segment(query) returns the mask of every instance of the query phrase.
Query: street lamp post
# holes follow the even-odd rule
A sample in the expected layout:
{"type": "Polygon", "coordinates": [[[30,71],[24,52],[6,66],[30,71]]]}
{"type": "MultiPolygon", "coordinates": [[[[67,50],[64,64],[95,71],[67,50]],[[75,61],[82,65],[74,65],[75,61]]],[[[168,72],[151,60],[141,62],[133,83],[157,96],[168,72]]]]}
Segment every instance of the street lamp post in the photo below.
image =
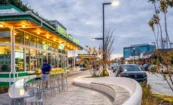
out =
{"type": "Polygon", "coordinates": [[[103,33],[103,37],[101,38],[91,38],[94,40],[102,40],[103,42],[103,61],[105,61],[105,41],[104,43],[105,39],[104,30],[105,32],[104,28],[105,30],[105,24],[104,26],[105,22],[104,9],[105,4],[106,5],[110,5],[117,6],[119,5],[119,2],[117,1],[112,1],[114,2],[110,2],[104,3],[102,5],[102,14],[103,18],[102,16],[103,24],[103,31],[102,29],[103,33]]]}
{"type": "Polygon", "coordinates": [[[105,27],[105,22],[104,9],[105,4],[106,5],[110,5],[112,3],[110,2],[108,3],[103,3],[102,6],[102,12],[103,18],[102,16],[103,23],[102,27],[103,25],[103,31],[102,29],[103,33],[103,61],[105,61],[105,48],[104,39],[105,41],[104,33],[105,29],[104,31],[105,27]]]}
{"type": "Polygon", "coordinates": [[[112,2],[103,3],[102,6],[102,14],[103,18],[102,16],[103,24],[103,61],[105,61],[105,41],[104,43],[105,39],[105,34],[104,36],[105,32],[104,33],[105,29],[105,18],[104,11],[105,13],[104,8],[104,6],[109,5],[118,6],[119,4],[119,2],[117,1],[114,1],[112,2]]]}

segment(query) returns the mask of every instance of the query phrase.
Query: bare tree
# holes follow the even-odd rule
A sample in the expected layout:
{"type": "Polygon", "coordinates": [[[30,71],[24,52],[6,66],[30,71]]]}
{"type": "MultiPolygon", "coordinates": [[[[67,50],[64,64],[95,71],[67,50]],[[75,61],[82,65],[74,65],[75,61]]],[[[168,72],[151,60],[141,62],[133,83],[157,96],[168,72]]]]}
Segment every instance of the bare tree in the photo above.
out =
{"type": "Polygon", "coordinates": [[[114,29],[113,31],[110,27],[109,29],[105,31],[105,37],[104,44],[104,48],[105,60],[108,61],[110,60],[111,52],[112,54],[114,47],[113,49],[114,45],[113,47],[114,40],[114,36],[113,38],[114,34],[114,29]]]}

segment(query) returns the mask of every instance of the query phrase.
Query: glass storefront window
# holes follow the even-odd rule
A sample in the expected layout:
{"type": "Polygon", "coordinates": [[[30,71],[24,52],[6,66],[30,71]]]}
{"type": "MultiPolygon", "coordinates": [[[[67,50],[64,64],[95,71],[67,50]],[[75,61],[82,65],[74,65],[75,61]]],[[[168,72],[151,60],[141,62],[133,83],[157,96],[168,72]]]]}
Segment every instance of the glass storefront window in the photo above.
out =
{"type": "Polygon", "coordinates": [[[43,52],[43,61],[46,60],[47,60],[47,53],[45,52],[43,52]]]}
{"type": "Polygon", "coordinates": [[[18,44],[24,44],[24,32],[23,32],[19,30],[15,30],[15,43],[18,44]]]}
{"type": "Polygon", "coordinates": [[[59,62],[59,68],[62,68],[62,57],[63,56],[59,55],[59,59],[58,64],[59,62]]]}
{"type": "Polygon", "coordinates": [[[10,43],[11,42],[10,39],[10,29],[8,28],[0,28],[0,43],[10,43]]]}
{"type": "Polygon", "coordinates": [[[42,43],[42,39],[41,38],[37,38],[37,48],[38,48],[42,49],[43,47],[42,43]]]}
{"type": "Polygon", "coordinates": [[[42,51],[37,51],[37,68],[41,68],[43,63],[43,57],[42,59],[43,54],[42,51]]]}
{"type": "Polygon", "coordinates": [[[30,35],[27,33],[25,33],[25,38],[24,36],[25,41],[25,45],[29,46],[30,44],[30,35]]]}
{"type": "Polygon", "coordinates": [[[0,72],[10,72],[11,70],[11,51],[10,46],[0,46],[0,72]]]}
{"type": "Polygon", "coordinates": [[[20,72],[18,71],[24,71],[24,49],[21,47],[16,46],[15,49],[15,67],[16,71],[20,72]]]}
{"type": "Polygon", "coordinates": [[[56,43],[53,43],[52,46],[52,51],[56,51],[56,47],[57,47],[56,43]]]}
{"type": "Polygon", "coordinates": [[[66,64],[65,57],[65,56],[62,56],[62,68],[65,68],[65,62],[66,64]]]}
{"type": "Polygon", "coordinates": [[[52,50],[52,43],[50,42],[48,42],[48,50],[52,50]]]}
{"type": "Polygon", "coordinates": [[[30,35],[30,46],[35,47],[36,49],[37,45],[37,37],[35,36],[30,35]]]}
{"type": "Polygon", "coordinates": [[[27,49],[25,50],[26,56],[26,71],[30,71],[30,49],[25,48],[27,49]]]}
{"type": "Polygon", "coordinates": [[[50,53],[48,53],[48,64],[52,65],[51,64],[52,62],[51,58],[52,54],[50,53]]]}
{"type": "Polygon", "coordinates": [[[43,49],[46,50],[48,49],[48,45],[46,40],[42,40],[43,49]]]}
{"type": "Polygon", "coordinates": [[[55,68],[59,67],[58,66],[58,55],[55,55],[55,68]]]}
{"type": "Polygon", "coordinates": [[[67,67],[67,61],[68,63],[67,59],[68,59],[66,55],[65,57],[65,67],[67,67]]]}
{"type": "Polygon", "coordinates": [[[32,49],[30,49],[30,71],[35,71],[37,68],[37,51],[32,49]]]}
{"type": "Polygon", "coordinates": [[[53,53],[51,57],[51,62],[52,60],[51,65],[52,63],[52,68],[53,68],[57,67],[55,65],[55,53],[53,53]]]}

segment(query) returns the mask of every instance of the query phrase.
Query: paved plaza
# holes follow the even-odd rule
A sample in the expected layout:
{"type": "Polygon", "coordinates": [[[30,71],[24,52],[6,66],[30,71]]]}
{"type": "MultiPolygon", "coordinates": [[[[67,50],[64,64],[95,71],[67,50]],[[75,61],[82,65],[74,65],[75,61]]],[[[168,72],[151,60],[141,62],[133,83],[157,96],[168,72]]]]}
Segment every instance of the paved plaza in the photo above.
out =
{"type": "Polygon", "coordinates": [[[66,91],[62,92],[59,94],[52,96],[48,97],[50,98],[45,98],[44,103],[44,105],[112,105],[113,98],[112,100],[110,97],[103,93],[100,93],[100,92],[85,88],[76,86],[72,84],[74,78],[76,78],[80,76],[87,75],[89,75],[89,72],[87,71],[80,71],[75,73],[69,74],[68,81],[69,85],[69,89],[66,91]]]}
{"type": "MultiPolygon", "coordinates": [[[[69,75],[68,80],[69,86],[68,90],[64,91],[61,91],[61,93],[56,93],[58,94],[53,93],[53,94],[48,93],[44,99],[44,105],[112,105],[113,103],[113,99],[109,96],[108,95],[98,91],[93,90],[86,88],[76,86],[72,84],[74,78],[85,75],[89,75],[89,71],[77,71],[79,72],[74,72],[70,74],[69,75]]],[[[116,101],[115,99],[116,105],[122,105],[123,102],[127,100],[130,96],[130,95],[128,92],[128,91],[121,87],[113,85],[112,86],[110,85],[111,87],[115,89],[116,93],[116,101]]],[[[10,105],[11,101],[7,93],[0,95],[0,105],[10,105]]]]}
{"type": "Polygon", "coordinates": [[[69,89],[68,91],[60,93],[61,94],[51,97],[51,96],[48,98],[44,100],[44,105],[112,105],[112,103],[111,98],[108,98],[108,96],[99,92],[92,90],[84,88],[79,87],[72,85],[69,89]]]}

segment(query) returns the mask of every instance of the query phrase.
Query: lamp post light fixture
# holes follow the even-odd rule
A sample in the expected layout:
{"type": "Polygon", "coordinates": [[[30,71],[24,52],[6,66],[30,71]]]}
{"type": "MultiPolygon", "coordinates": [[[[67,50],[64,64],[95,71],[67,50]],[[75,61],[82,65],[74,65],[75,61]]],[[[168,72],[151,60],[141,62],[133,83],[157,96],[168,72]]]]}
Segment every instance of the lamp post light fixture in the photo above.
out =
{"type": "Polygon", "coordinates": [[[103,40],[103,38],[92,38],[92,40],[103,40]]]}
{"type": "Polygon", "coordinates": [[[104,31],[105,27],[105,21],[104,10],[104,6],[108,5],[117,6],[119,5],[119,1],[116,0],[116,1],[104,3],[102,5],[102,10],[103,18],[102,16],[103,24],[103,39],[102,37],[103,43],[103,61],[105,61],[105,55],[104,54],[105,48],[104,39],[105,41],[104,33],[105,29],[104,31]]]}

